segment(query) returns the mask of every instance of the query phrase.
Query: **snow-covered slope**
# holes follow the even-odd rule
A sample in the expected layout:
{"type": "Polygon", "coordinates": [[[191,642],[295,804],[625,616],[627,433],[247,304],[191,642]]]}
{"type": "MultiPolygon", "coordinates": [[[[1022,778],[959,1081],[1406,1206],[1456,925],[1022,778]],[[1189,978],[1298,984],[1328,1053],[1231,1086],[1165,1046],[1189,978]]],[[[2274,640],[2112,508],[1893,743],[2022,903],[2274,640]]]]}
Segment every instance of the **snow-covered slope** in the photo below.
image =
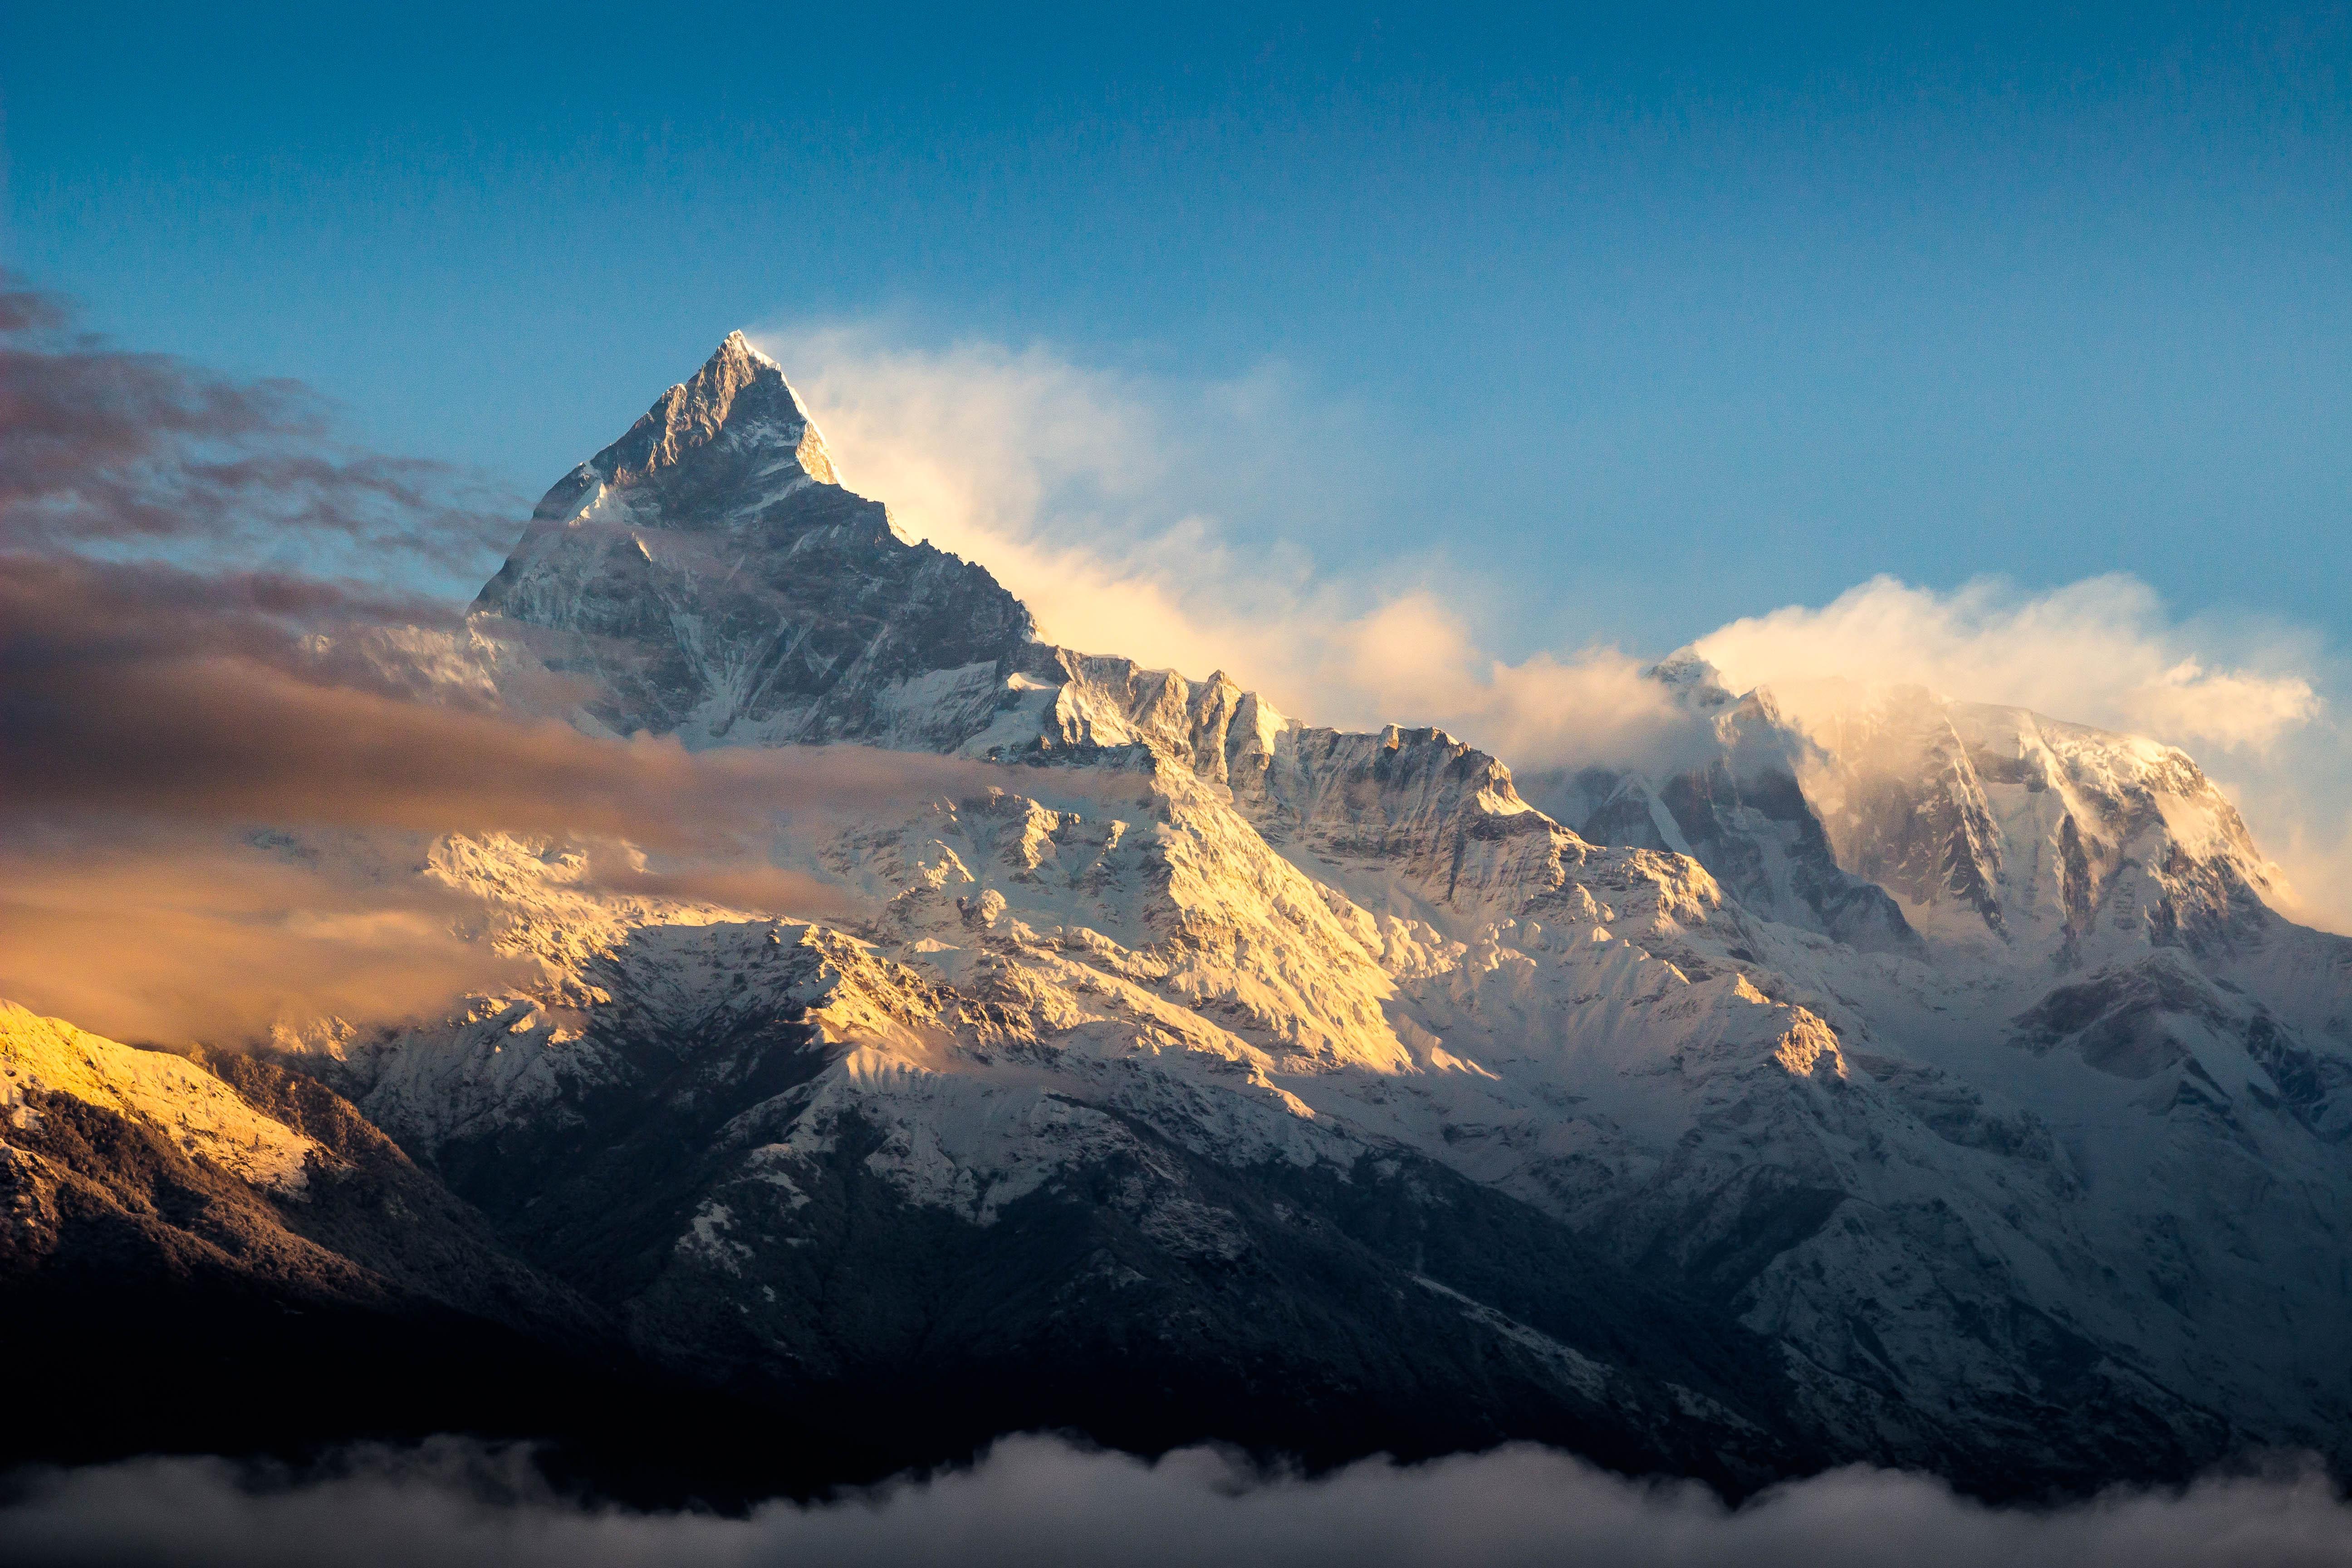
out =
{"type": "Polygon", "coordinates": [[[253,1185],[286,1194],[300,1193],[306,1185],[306,1166],[315,1158],[331,1158],[312,1140],[257,1110],[221,1079],[179,1057],[130,1047],[76,1028],[61,1020],[38,1017],[13,1004],[0,1001],[0,1110],[13,1128],[28,1131],[41,1117],[26,1096],[58,1093],[155,1127],[183,1152],[201,1155],[253,1185]]]}
{"type": "Polygon", "coordinates": [[[773,1389],[950,1381],[1004,1424],[1069,1421],[1139,1441],[1192,1429],[1267,1440],[1431,1447],[1514,1434],[1559,1436],[1626,1461],[1748,1478],[1844,1457],[1924,1464],[1996,1489],[2179,1471],[2248,1445],[2305,1444],[2352,1456],[2352,945],[2292,926],[2263,903],[2266,870],[2228,803],[2180,752],[2019,713],[1902,693],[1801,734],[1765,693],[1730,694],[1689,658],[1661,668],[1717,752],[1672,779],[1600,770],[1518,788],[1505,763],[1433,730],[1341,733],[1300,724],[1240,688],[1050,646],[982,568],[900,538],[877,506],[845,491],[780,370],[734,340],[547,499],[474,618],[519,704],[564,679],[582,724],[711,745],[838,739],[989,757],[1022,770],[1009,786],[906,816],[801,829],[777,854],[835,888],[846,915],[719,908],[594,892],[564,844],[445,839],[424,873],[480,900],[486,939],[539,960],[543,980],[436,1025],[327,1039],[310,1065],[487,1213],[526,1257],[620,1314],[641,1347],[698,1376],[773,1389]]]}
{"type": "Polygon", "coordinates": [[[172,1290],[203,1279],[287,1303],[373,1313],[436,1311],[530,1331],[592,1337],[601,1331],[594,1309],[502,1251],[480,1220],[342,1102],[311,1079],[235,1053],[208,1061],[126,1046],[0,1001],[0,1297],[14,1310],[38,1299],[159,1289],[155,1312],[173,1310],[172,1290]]]}
{"type": "MultiPolygon", "coordinates": [[[[1772,959],[1784,974],[1838,996],[1824,1011],[1860,1047],[1853,1058],[1929,1128],[1962,1145],[2047,1161],[2052,1193],[1965,1238],[2072,1227],[2073,1264],[2037,1289],[2010,1288],[2008,1311],[2026,1303],[2085,1331],[2215,1416],[2340,1452],[2347,1413],[2344,1381],[2323,1369],[2342,1361],[2352,1078],[2352,942],[2294,925],[2267,905],[2273,874],[2226,798],[2179,750],[2009,709],[1945,700],[1916,689],[1876,692],[1828,710],[1800,732],[1761,691],[1734,699],[1695,658],[1681,655],[1656,674],[1690,712],[1708,716],[1717,755],[1664,784],[1597,772],[1544,785],[1595,837],[1644,843],[1663,826],[1762,910],[1816,931],[1830,928],[1747,870],[1788,862],[1791,840],[1807,845],[1810,864],[1885,890],[1908,939],[1866,957],[1867,941],[1772,959]]],[[[1946,1174],[1966,1177],[1966,1157],[1947,1152],[1946,1174]]]]}
{"type": "Polygon", "coordinates": [[[1595,766],[1570,774],[1546,773],[1528,779],[1529,798],[1594,842],[1674,851],[1699,858],[1743,906],[1761,917],[1826,935],[1862,951],[1918,954],[1922,944],[1900,906],[1877,882],[1844,866],[1803,783],[1821,767],[1820,750],[1785,722],[1768,692],[1757,691],[1736,699],[1715,683],[1712,668],[1682,656],[1650,672],[1673,696],[1712,753],[1703,764],[1657,782],[1638,772],[1595,766]]]}

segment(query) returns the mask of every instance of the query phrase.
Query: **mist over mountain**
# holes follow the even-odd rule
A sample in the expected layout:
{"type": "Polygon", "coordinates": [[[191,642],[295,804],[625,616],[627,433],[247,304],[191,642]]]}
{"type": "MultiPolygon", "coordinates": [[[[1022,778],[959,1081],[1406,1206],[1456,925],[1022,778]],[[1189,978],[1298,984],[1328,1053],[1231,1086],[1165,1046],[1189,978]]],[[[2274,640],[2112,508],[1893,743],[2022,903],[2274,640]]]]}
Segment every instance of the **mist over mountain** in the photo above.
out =
{"type": "Polygon", "coordinates": [[[12,1561],[32,1564],[165,1561],[192,1565],[561,1564],[572,1568],[644,1563],[815,1562],[853,1564],[1202,1565],[1234,1558],[1307,1568],[1368,1562],[1470,1568],[1573,1561],[1603,1568],[1879,1564],[1895,1558],[1936,1568],[1997,1563],[2031,1568],[2322,1567],[2344,1562],[2347,1510],[2321,1474],[2292,1468],[2210,1479],[2179,1491],[2124,1489],[2058,1509],[1984,1508],[1923,1477],[1853,1468],[1787,1486],[1734,1511],[1701,1486],[1633,1482],[1525,1444],[1404,1468],[1374,1458],[1314,1478],[1259,1468],[1232,1451],[1186,1448],[1151,1461],[1031,1436],[1000,1442],[974,1466],[809,1504],[772,1500],[738,1516],[620,1509],[556,1493],[522,1452],[441,1438],[411,1450],[361,1449],[336,1455],[306,1471],[205,1459],[152,1458],[29,1478],[6,1512],[12,1561]]]}
{"type": "MultiPolygon", "coordinates": [[[[89,1463],[149,1452],[288,1454],[449,1431],[542,1442],[558,1479],[647,1505],[748,1504],[970,1458],[1006,1434],[1055,1430],[1146,1457],[1216,1442],[1317,1468],[1544,1443],[1623,1475],[1682,1477],[1744,1499],[1851,1465],[1914,1471],[1994,1502],[2167,1483],[2283,1449],[2352,1463],[2352,946],[2286,918],[2276,867],[2195,758],[2159,742],[1897,681],[1786,701],[1688,649],[1635,675],[1657,744],[1520,768],[1435,728],[1311,726],[1218,671],[1201,679],[1053,642],[986,566],[908,538],[880,501],[852,493],[783,370],[737,334],[619,438],[556,482],[461,621],[404,626],[257,597],[236,647],[170,637],[155,580],[91,573],[37,596],[142,627],[134,657],[62,614],[10,644],[11,780],[58,833],[161,809],[133,789],[137,742],[165,735],[247,864],[369,902],[335,940],[416,932],[462,999],[372,1013],[346,997],[175,1055],[0,1008],[0,1279],[11,1337],[33,1344],[7,1458],[89,1463]]],[[[1677,1509],[1570,1471],[1633,1518],[1677,1509]]],[[[1918,1514],[2002,1531],[1937,1491],[1918,1514]]],[[[1767,1530],[1688,1502],[1696,1533],[1767,1530]]],[[[215,1475],[148,1472],[225,1497],[215,1475]]],[[[116,1470],[24,1502],[120,1484],[116,1470]]]]}

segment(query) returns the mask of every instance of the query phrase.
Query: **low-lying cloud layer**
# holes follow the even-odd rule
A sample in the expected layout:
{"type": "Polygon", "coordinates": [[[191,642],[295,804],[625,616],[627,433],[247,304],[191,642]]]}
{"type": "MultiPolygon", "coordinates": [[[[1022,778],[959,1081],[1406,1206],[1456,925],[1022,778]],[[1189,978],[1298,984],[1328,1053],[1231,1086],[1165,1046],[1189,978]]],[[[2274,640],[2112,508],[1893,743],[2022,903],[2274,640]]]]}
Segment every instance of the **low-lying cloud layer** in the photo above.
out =
{"type": "Polygon", "coordinates": [[[1403,1468],[1372,1459],[1320,1479],[1267,1478],[1212,1449],[1184,1449],[1153,1463],[1034,1436],[1003,1440],[976,1467],[805,1507],[777,1501],[734,1519],[698,1513],[643,1513],[557,1500],[521,1454],[444,1439],[410,1452],[354,1452],[302,1482],[247,1473],[217,1459],[155,1459],[18,1479],[16,1498],[0,1510],[0,1537],[13,1563],[378,1567],[593,1568],[774,1564],[962,1568],[1171,1568],[1245,1563],[1276,1568],[2317,1568],[2352,1563],[2352,1512],[2315,1468],[2260,1478],[2210,1479],[2181,1491],[2124,1491],[2052,1510],[1985,1508],[1922,1476],[1853,1468],[1775,1489],[1734,1510],[1696,1483],[1627,1481],[1555,1451],[1523,1446],[1403,1468]]]}
{"type": "MultiPolygon", "coordinates": [[[[1322,572],[1293,547],[1247,542],[1282,534],[1281,499],[1253,501],[1247,516],[1219,517],[1224,469],[1263,474],[1270,451],[1319,434],[1360,441],[1362,433],[1304,412],[1278,372],[1193,386],[1088,370],[1049,353],[971,343],[932,353],[893,346],[871,331],[835,330],[781,332],[768,341],[810,401],[851,486],[886,500],[908,531],[988,564],[1061,641],[1201,675],[1219,668],[1307,721],[1352,727],[1435,722],[1528,770],[1597,763],[1664,770],[1686,754],[1688,727],[1624,650],[1599,646],[1507,661],[1483,647],[1455,597],[1431,582],[1465,565],[1438,561],[1322,572]]],[[[2352,676],[2315,634],[2288,626],[2176,620],[2146,584],[2115,574],[2033,594],[1990,582],[1941,593],[1874,578],[1822,607],[1790,606],[1735,622],[1694,639],[1737,690],[1765,684],[1802,710],[1856,679],[1925,686],[1956,699],[2029,707],[2054,718],[2148,735],[2189,749],[2239,800],[2261,844],[2283,864],[2301,918],[2352,932],[2352,737],[2340,720],[2352,676]]]]}

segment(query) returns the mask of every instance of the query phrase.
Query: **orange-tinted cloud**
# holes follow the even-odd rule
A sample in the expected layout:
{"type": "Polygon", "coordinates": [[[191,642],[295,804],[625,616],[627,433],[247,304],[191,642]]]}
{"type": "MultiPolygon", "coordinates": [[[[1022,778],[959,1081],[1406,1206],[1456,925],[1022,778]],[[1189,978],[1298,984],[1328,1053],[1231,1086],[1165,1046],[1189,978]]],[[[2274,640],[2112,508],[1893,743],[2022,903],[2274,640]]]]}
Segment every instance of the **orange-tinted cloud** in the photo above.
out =
{"type": "MultiPolygon", "coordinates": [[[[466,994],[499,991],[537,979],[536,965],[502,956],[486,938],[482,907],[473,898],[421,871],[429,844],[425,835],[330,831],[308,840],[277,833],[244,834],[184,824],[110,822],[68,826],[0,824],[0,996],[120,1040],[236,1046],[266,1037],[274,1026],[339,1017],[363,1026],[438,1015],[466,994]]],[[[641,852],[617,841],[570,841],[586,862],[564,879],[567,890],[660,897],[761,915],[837,916],[849,906],[845,890],[756,859],[681,861],[649,866],[641,852]]]]}
{"type": "Polygon", "coordinates": [[[0,996],[113,1037],[137,1042],[247,1041],[281,1019],[339,1016],[362,1021],[392,1020],[433,1012],[465,992],[497,988],[527,978],[524,968],[457,935],[465,902],[448,889],[417,877],[372,880],[342,864],[292,860],[230,837],[151,830],[118,837],[0,835],[0,996]]]}

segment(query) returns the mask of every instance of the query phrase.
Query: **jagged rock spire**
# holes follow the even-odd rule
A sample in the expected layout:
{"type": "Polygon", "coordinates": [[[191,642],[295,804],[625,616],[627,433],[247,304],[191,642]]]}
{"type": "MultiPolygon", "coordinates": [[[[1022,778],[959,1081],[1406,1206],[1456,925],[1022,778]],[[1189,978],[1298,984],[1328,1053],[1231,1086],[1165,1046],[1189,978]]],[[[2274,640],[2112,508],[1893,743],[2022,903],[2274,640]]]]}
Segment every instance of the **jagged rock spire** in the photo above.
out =
{"type": "Polygon", "coordinates": [[[682,732],[690,742],[830,740],[885,726],[899,683],[962,669],[982,671],[979,725],[996,696],[994,672],[1026,649],[1034,630],[1028,612],[982,569],[901,536],[881,505],[842,488],[818,430],[776,363],[732,332],[691,377],[668,388],[626,432],[550,489],[512,555],[476,598],[475,611],[529,628],[539,655],[589,688],[583,711],[617,732],[682,732]]]}
{"type": "Polygon", "coordinates": [[[790,447],[809,477],[825,484],[838,483],[837,474],[819,431],[777,363],[754,348],[740,331],[730,332],[692,378],[669,387],[630,430],[590,461],[605,481],[625,487],[681,462],[696,450],[730,435],[761,446],[790,447]]]}

